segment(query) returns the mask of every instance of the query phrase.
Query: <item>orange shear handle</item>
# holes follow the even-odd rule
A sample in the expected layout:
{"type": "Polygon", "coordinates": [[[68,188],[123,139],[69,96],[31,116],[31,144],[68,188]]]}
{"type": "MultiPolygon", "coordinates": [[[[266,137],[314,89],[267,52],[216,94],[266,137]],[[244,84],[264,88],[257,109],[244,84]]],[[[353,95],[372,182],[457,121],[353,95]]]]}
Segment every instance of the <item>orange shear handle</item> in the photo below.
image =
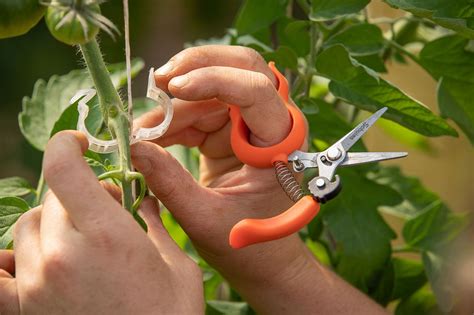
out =
{"type": "MultiPolygon", "coordinates": [[[[288,155],[301,148],[304,142],[306,134],[306,126],[303,114],[294,106],[289,103],[289,94],[288,83],[286,79],[276,68],[272,61],[268,64],[278,81],[278,92],[289,111],[292,121],[292,128],[288,136],[281,143],[268,147],[255,147],[249,143],[249,130],[241,116],[239,107],[230,104],[230,117],[232,122],[231,141],[233,150],[238,159],[245,164],[260,168],[268,168],[273,166],[274,162],[281,161],[288,164],[288,155]]],[[[241,248],[249,245],[273,240],[285,237],[297,232],[307,224],[316,216],[319,211],[319,203],[310,196],[306,196],[301,199],[293,206],[283,213],[274,217],[266,219],[245,219],[237,223],[230,232],[229,241],[232,248],[241,248]]]]}
{"type": "Polygon", "coordinates": [[[296,150],[300,149],[304,142],[306,134],[306,127],[304,118],[301,112],[294,106],[289,103],[288,88],[288,83],[286,79],[276,68],[273,62],[269,62],[269,67],[275,75],[278,81],[278,92],[289,111],[292,121],[292,127],[288,136],[281,142],[275,145],[268,147],[258,147],[254,146],[249,143],[249,134],[250,132],[241,115],[239,106],[229,105],[230,109],[230,116],[232,124],[231,137],[231,146],[236,156],[242,163],[259,168],[268,168],[272,167],[275,161],[282,161],[287,163],[289,154],[296,150]]]}
{"type": "Polygon", "coordinates": [[[266,219],[245,219],[237,223],[231,230],[229,238],[229,242],[232,248],[236,249],[257,243],[269,241],[285,237],[297,232],[311,221],[317,214],[320,208],[319,203],[314,200],[312,196],[305,196],[294,205],[286,211],[274,217],[266,219]]]}

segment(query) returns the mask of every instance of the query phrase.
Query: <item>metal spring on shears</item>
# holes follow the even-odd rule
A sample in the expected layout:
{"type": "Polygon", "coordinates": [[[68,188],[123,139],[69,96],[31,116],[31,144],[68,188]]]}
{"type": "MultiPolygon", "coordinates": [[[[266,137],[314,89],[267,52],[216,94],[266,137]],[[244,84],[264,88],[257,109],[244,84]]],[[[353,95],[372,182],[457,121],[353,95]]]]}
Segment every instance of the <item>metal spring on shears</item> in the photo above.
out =
{"type": "Polygon", "coordinates": [[[294,175],[285,163],[281,161],[275,161],[274,165],[276,176],[279,183],[285,192],[292,201],[296,202],[304,196],[304,193],[300,185],[296,179],[294,175]]]}

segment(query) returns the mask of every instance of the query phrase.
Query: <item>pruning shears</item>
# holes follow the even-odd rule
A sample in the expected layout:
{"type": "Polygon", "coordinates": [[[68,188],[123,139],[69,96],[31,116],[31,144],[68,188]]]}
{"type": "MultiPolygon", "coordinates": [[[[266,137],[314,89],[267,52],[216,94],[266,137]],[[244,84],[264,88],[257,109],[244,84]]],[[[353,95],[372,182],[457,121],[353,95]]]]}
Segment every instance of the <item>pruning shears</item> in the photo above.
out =
{"type": "Polygon", "coordinates": [[[321,152],[304,152],[299,150],[304,143],[307,131],[303,114],[293,105],[289,103],[289,94],[288,83],[285,77],[278,71],[273,62],[268,65],[278,80],[278,92],[290,113],[292,120],[292,127],[288,136],[280,143],[270,147],[255,147],[249,143],[249,130],[244,121],[237,106],[229,105],[229,112],[232,124],[231,142],[234,153],[242,163],[259,168],[267,168],[274,167],[277,179],[285,192],[295,203],[292,207],[275,217],[264,219],[245,219],[237,223],[230,232],[229,241],[232,248],[241,248],[249,245],[273,240],[285,237],[298,231],[306,225],[319,213],[320,203],[324,203],[336,197],[341,190],[341,180],[336,173],[337,168],[341,166],[350,166],[379,161],[400,158],[407,156],[407,152],[356,152],[352,153],[348,151],[384,113],[387,107],[380,109],[327,149],[321,152]],[[319,175],[308,182],[308,189],[310,193],[306,195],[289,168],[289,162],[295,172],[302,172],[308,168],[318,168],[319,175]]]}

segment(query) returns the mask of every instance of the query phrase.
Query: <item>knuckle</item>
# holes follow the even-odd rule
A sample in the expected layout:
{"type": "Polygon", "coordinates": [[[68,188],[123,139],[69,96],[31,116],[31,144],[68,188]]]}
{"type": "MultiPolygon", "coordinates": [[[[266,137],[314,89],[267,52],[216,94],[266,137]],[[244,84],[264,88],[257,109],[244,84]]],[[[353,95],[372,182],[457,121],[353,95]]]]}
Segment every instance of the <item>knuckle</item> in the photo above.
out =
{"type": "Polygon", "coordinates": [[[276,91],[270,79],[265,75],[261,73],[252,73],[250,78],[250,82],[251,88],[254,92],[254,103],[260,102],[264,102],[274,100],[276,95],[276,91]]]}
{"type": "Polygon", "coordinates": [[[242,47],[244,50],[244,54],[250,61],[250,65],[252,69],[259,68],[262,64],[266,63],[265,62],[262,56],[254,49],[247,47],[243,47],[242,45],[242,47]]]}
{"type": "Polygon", "coordinates": [[[40,211],[40,210],[39,206],[28,211],[22,215],[20,217],[16,222],[15,225],[13,232],[14,234],[14,238],[17,239],[19,234],[24,227],[30,224],[34,221],[38,219],[38,215],[40,211]]]}
{"type": "Polygon", "coordinates": [[[91,231],[91,235],[93,239],[93,242],[96,248],[98,248],[105,253],[110,253],[114,252],[118,249],[116,237],[111,231],[100,227],[98,227],[95,231],[91,231]]]}
{"type": "Polygon", "coordinates": [[[43,270],[44,274],[47,279],[56,278],[54,279],[60,278],[69,274],[70,268],[65,248],[59,245],[51,246],[46,249],[44,253],[44,261],[43,270]]]}

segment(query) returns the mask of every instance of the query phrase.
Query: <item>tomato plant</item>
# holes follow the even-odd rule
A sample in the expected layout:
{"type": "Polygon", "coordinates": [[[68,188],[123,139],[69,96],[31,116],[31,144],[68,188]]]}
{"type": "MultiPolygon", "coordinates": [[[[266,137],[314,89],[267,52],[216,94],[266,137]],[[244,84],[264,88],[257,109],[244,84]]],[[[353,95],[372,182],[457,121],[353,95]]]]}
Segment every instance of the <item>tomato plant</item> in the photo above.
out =
{"type": "MultiPolygon", "coordinates": [[[[469,0],[447,1],[384,0],[402,13],[399,18],[371,19],[367,13],[368,0],[244,0],[234,24],[218,42],[222,44],[248,46],[258,51],[268,60],[275,60],[290,80],[292,97],[306,115],[310,125],[310,144],[314,150],[322,150],[345,134],[368,112],[373,112],[385,106],[389,108],[383,129],[401,141],[420,147],[427,145],[426,137],[458,136],[454,123],[474,145],[474,111],[471,102],[474,96],[473,64],[474,8],[469,0]],[[384,79],[388,63],[405,63],[409,61],[418,64],[438,83],[437,98],[440,115],[436,114],[395,85],[384,79]]],[[[314,219],[300,235],[315,256],[345,279],[382,305],[395,305],[395,314],[417,314],[451,310],[453,298],[449,285],[440,280],[451,262],[444,254],[453,240],[466,226],[469,217],[453,211],[417,179],[406,175],[396,166],[372,165],[341,171],[346,186],[340,196],[323,207],[320,215],[314,219]],[[400,232],[404,246],[393,246],[392,241],[398,235],[388,224],[380,212],[389,213],[404,220],[404,226],[400,232]],[[407,252],[418,258],[410,259],[398,255],[407,252]]],[[[37,82],[31,97],[25,97],[19,119],[23,135],[38,150],[43,151],[47,140],[58,131],[75,128],[77,120],[76,104],[67,105],[75,91],[95,85],[99,93],[87,122],[89,129],[103,135],[107,126],[123,139],[122,152],[127,152],[128,131],[124,115],[107,122],[107,114],[103,120],[100,103],[111,103],[123,112],[123,105],[115,90],[124,84],[125,74],[123,65],[109,65],[110,79],[103,81],[105,68],[95,37],[100,28],[110,33],[114,26],[100,17],[96,3],[84,1],[89,6],[75,15],[71,11],[76,9],[58,2],[48,8],[47,23],[53,35],[61,41],[71,45],[80,44],[91,76],[77,69],[65,75],[37,82]]],[[[0,181],[0,233],[0,248],[11,246],[11,229],[20,215],[40,202],[44,189],[42,180],[35,189],[24,179],[12,177],[0,181]]],[[[210,314],[224,314],[231,312],[251,315],[252,309],[232,292],[225,301],[217,301],[219,288],[228,286],[219,273],[200,260],[205,276],[206,297],[210,314]]],[[[88,151],[87,160],[99,175],[117,169],[130,171],[129,159],[120,160],[117,155],[100,156],[88,151]]],[[[189,240],[169,214],[165,212],[164,221],[180,246],[195,254],[189,240]]],[[[183,150],[181,154],[191,171],[195,170],[197,157],[194,151],[183,150]]],[[[15,21],[25,29],[34,25],[38,17],[22,23],[22,17],[13,15],[15,21]]],[[[144,65],[139,59],[133,63],[133,74],[138,73],[144,65]]],[[[136,111],[142,111],[148,106],[143,102],[137,102],[136,111]]],[[[123,203],[128,209],[133,201],[127,196],[123,203]]],[[[126,181],[122,187],[128,192],[132,187],[126,181]]],[[[366,150],[364,143],[359,142],[358,151],[366,150]]],[[[194,45],[203,44],[207,40],[198,40],[194,45]]]]}

